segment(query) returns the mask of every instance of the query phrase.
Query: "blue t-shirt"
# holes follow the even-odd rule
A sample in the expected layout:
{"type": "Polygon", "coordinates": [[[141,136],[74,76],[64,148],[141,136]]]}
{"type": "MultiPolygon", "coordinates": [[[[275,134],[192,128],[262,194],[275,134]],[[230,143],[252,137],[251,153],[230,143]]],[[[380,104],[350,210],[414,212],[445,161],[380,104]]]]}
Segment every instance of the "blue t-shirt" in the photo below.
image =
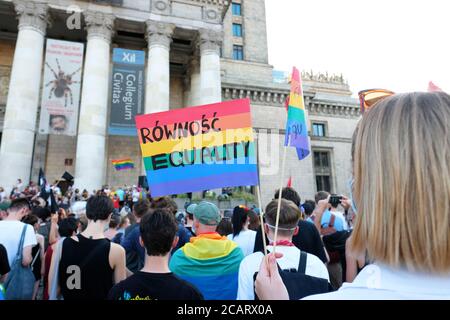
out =
{"type": "Polygon", "coordinates": [[[118,189],[116,192],[117,196],[118,194],[119,200],[120,201],[124,201],[124,193],[125,193],[122,189],[118,189]]]}
{"type": "MultiPolygon", "coordinates": [[[[327,228],[330,222],[331,217],[332,213],[328,210],[324,212],[323,216],[322,214],[321,224],[322,228],[327,228]]],[[[336,230],[337,231],[344,231],[344,223],[341,218],[335,215],[335,218],[334,227],[336,230]]],[[[309,217],[305,220],[307,221],[314,224],[314,221],[309,217]]]]}
{"type": "MultiPolygon", "coordinates": [[[[131,253],[137,254],[139,260],[138,269],[140,269],[140,266],[143,266],[145,261],[145,249],[141,245],[139,240],[140,236],[140,230],[139,225],[136,225],[126,236],[122,237],[121,245],[126,251],[127,255],[131,253]]],[[[181,223],[178,227],[177,237],[178,235],[179,240],[176,247],[172,251],[173,254],[177,249],[183,247],[187,243],[189,243],[192,235],[181,223]]],[[[137,271],[135,267],[133,271],[129,266],[129,269],[133,272],[137,271]]]]}

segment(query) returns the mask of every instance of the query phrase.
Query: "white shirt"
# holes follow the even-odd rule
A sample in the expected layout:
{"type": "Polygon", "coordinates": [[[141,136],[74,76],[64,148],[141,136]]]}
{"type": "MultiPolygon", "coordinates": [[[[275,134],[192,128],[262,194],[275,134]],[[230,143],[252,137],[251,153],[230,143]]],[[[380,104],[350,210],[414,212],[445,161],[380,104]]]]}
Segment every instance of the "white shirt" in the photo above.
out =
{"type": "Polygon", "coordinates": [[[23,183],[18,183],[16,187],[17,187],[18,191],[21,192],[24,190],[23,185],[23,183]]]}
{"type": "Polygon", "coordinates": [[[353,283],[345,283],[338,291],[326,294],[316,295],[310,296],[304,299],[311,300],[435,300],[450,299],[450,274],[438,276],[429,273],[411,272],[404,269],[394,269],[390,267],[379,264],[374,264],[366,267],[358,274],[353,283]]]}
{"type": "Polygon", "coordinates": [[[140,193],[137,191],[133,191],[132,196],[133,203],[134,202],[138,202],[139,200],[140,193]]]}
{"type": "Polygon", "coordinates": [[[233,234],[228,235],[227,238],[232,241],[236,242],[243,252],[245,257],[253,253],[254,249],[255,242],[256,236],[256,232],[252,230],[244,230],[246,231],[242,231],[237,235],[233,237],[233,234]]]}
{"type": "MultiPolygon", "coordinates": [[[[25,224],[19,221],[0,221],[0,242],[6,249],[10,266],[11,266],[15,259],[18,252],[18,246],[19,246],[23,228],[25,224]]],[[[27,229],[26,229],[23,247],[32,246],[36,245],[37,241],[35,233],[33,228],[31,225],[27,225],[27,229]]]]}
{"type": "MultiPolygon", "coordinates": [[[[239,271],[238,290],[237,300],[254,300],[254,282],[253,278],[255,273],[259,272],[260,266],[264,256],[262,252],[256,252],[244,258],[244,259],[241,263],[239,271]]],[[[283,257],[276,260],[281,269],[297,269],[299,265],[300,255],[300,251],[297,247],[277,246],[277,252],[283,253],[283,257]]],[[[311,276],[325,279],[329,281],[329,276],[327,268],[321,260],[314,255],[307,253],[307,258],[305,274],[311,276]]],[[[269,252],[273,251],[273,246],[267,246],[269,252]]]]}

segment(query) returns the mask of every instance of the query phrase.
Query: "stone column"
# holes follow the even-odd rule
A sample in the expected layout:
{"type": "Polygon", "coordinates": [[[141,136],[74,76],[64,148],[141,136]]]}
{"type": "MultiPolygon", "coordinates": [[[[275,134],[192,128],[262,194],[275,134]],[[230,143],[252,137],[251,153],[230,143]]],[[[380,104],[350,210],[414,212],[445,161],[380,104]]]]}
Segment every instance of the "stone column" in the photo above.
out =
{"type": "Polygon", "coordinates": [[[145,114],[165,111],[169,111],[170,71],[169,59],[170,49],[170,45],[172,41],[172,36],[175,26],[170,24],[148,20],[147,25],[148,55],[148,63],[146,87],[145,114]]]}
{"type": "Polygon", "coordinates": [[[43,3],[24,1],[14,1],[15,9],[19,20],[18,33],[10,79],[9,92],[7,100],[2,141],[0,152],[0,184],[9,192],[19,177],[26,185],[30,178],[37,119],[37,115],[43,62],[44,42],[47,27],[49,23],[48,6],[43,3]]]}
{"type": "Polygon", "coordinates": [[[97,12],[88,11],[84,13],[87,32],[87,47],[86,51],[80,112],[76,157],[75,184],[77,188],[86,189],[90,192],[97,190],[105,183],[105,167],[106,157],[105,153],[106,143],[107,112],[109,96],[110,69],[111,51],[111,40],[113,35],[114,23],[115,17],[109,14],[105,14],[97,12]]]}
{"type": "Polygon", "coordinates": [[[221,80],[220,57],[220,48],[223,37],[223,33],[205,29],[200,29],[200,100],[200,104],[207,104],[221,102],[222,99],[221,94],[221,80]]]}
{"type": "Polygon", "coordinates": [[[200,97],[201,91],[200,84],[201,86],[200,75],[200,60],[198,55],[194,54],[189,63],[188,75],[189,79],[188,80],[190,84],[189,89],[188,98],[186,102],[186,107],[197,106],[201,104],[200,97]]]}

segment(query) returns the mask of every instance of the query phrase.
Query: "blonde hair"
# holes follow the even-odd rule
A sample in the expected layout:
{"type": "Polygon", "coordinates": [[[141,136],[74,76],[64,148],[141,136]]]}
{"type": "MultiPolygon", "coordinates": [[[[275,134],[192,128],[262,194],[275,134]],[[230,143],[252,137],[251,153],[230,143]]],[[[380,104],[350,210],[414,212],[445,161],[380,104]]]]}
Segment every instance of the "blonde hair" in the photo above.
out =
{"type": "Polygon", "coordinates": [[[365,114],[359,125],[355,140],[353,197],[358,211],[358,215],[351,242],[352,251],[361,252],[367,249],[370,258],[393,267],[404,267],[412,271],[430,271],[436,273],[445,273],[450,271],[450,95],[439,93],[413,93],[392,96],[381,101],[365,114]]]}

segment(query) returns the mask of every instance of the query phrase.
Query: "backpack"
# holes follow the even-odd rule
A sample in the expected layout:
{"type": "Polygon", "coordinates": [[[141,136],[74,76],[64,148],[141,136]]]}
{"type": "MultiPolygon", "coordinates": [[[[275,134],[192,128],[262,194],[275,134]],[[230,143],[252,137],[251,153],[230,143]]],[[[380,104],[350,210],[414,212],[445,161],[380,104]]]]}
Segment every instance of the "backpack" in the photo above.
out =
{"type": "Polygon", "coordinates": [[[343,269],[343,274],[345,274],[346,265],[345,264],[345,247],[347,239],[351,236],[351,231],[347,231],[343,230],[345,231],[340,231],[323,237],[322,239],[325,247],[330,257],[330,264],[335,263],[341,262],[343,269]]]}
{"type": "Polygon", "coordinates": [[[124,234],[125,233],[120,232],[116,234],[111,240],[111,242],[121,245],[120,244],[123,238],[124,234]]]}
{"type": "MultiPolygon", "coordinates": [[[[289,296],[290,300],[299,300],[308,296],[318,294],[327,293],[333,291],[330,283],[326,279],[310,276],[305,274],[306,269],[307,255],[305,252],[301,251],[300,254],[299,265],[297,269],[282,270],[278,264],[278,269],[281,277],[287,289],[289,296]]],[[[254,273],[254,283],[255,281],[258,273],[254,273]]],[[[255,290],[255,300],[259,300],[255,290]]]]}
{"type": "Polygon", "coordinates": [[[15,258],[11,267],[11,270],[4,285],[6,291],[5,298],[7,300],[31,300],[33,295],[35,281],[36,281],[35,277],[30,266],[26,267],[22,266],[23,245],[27,227],[29,225],[24,225],[19,245],[17,254],[15,258]]]}
{"type": "Polygon", "coordinates": [[[334,227],[336,216],[333,214],[331,214],[330,220],[328,225],[329,226],[325,228],[321,227],[320,235],[324,236],[330,235],[337,232],[336,228],[334,227]]]}

